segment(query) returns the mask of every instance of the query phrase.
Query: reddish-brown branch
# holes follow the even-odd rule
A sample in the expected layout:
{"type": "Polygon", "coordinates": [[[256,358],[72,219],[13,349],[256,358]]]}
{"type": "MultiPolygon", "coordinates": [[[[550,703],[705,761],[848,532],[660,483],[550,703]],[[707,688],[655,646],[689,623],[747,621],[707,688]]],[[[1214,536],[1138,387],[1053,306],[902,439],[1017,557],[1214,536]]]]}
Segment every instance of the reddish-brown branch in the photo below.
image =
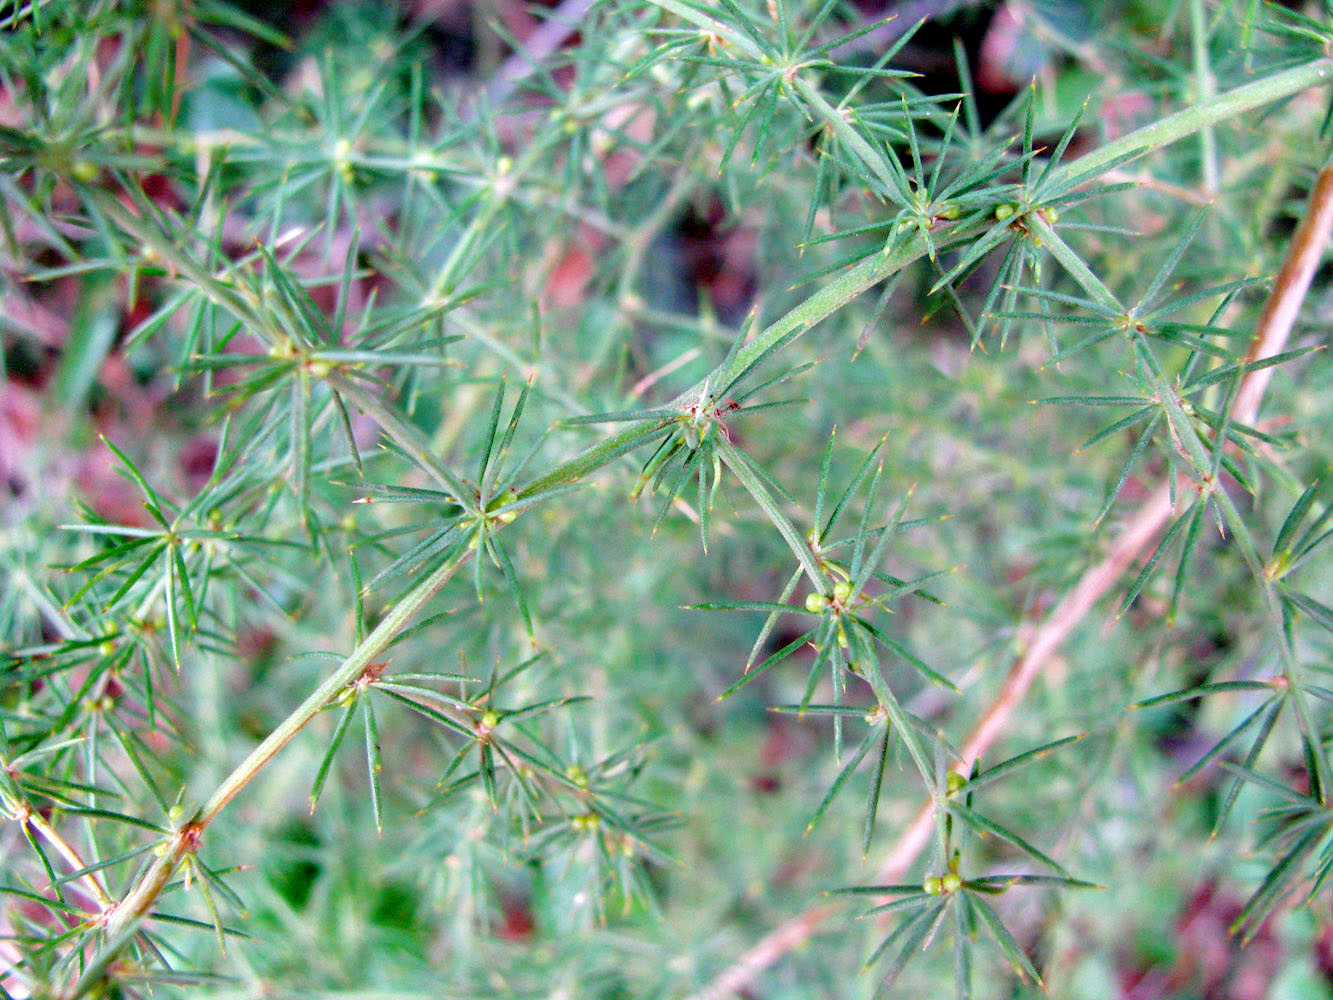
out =
{"type": "MultiPolygon", "coordinates": [[[[1107,594],[1137,557],[1146,551],[1173,515],[1169,484],[1164,483],[1135,510],[1103,559],[1089,569],[1041,622],[1028,628],[1022,638],[1023,647],[993,703],[960,748],[964,768],[995,744],[1042,668],[1097,601],[1107,594]]],[[[1284,265],[1275,280],[1246,354],[1246,362],[1268,358],[1283,351],[1333,227],[1333,166],[1319,173],[1304,220],[1292,239],[1284,265]]],[[[754,976],[809,938],[824,921],[845,907],[840,902],[816,906],[784,922],[748,950],[695,996],[697,1000],[721,1000],[749,984],[754,976]]],[[[931,838],[934,823],[933,804],[926,801],[878,868],[878,879],[883,882],[900,881],[931,838]]],[[[1272,371],[1272,367],[1246,373],[1232,408],[1232,419],[1238,423],[1253,424],[1272,371]]],[[[1178,484],[1177,496],[1183,498],[1187,484],[1178,484]]]]}
{"type": "MultiPolygon", "coordinates": [[[[1284,349],[1333,227],[1333,168],[1325,168],[1318,176],[1306,215],[1294,236],[1285,262],[1276,279],[1246,356],[1247,363],[1277,355],[1284,349]]],[[[1243,424],[1253,424],[1263,396],[1274,370],[1270,367],[1247,373],[1232,409],[1233,420],[1243,424]]]]}

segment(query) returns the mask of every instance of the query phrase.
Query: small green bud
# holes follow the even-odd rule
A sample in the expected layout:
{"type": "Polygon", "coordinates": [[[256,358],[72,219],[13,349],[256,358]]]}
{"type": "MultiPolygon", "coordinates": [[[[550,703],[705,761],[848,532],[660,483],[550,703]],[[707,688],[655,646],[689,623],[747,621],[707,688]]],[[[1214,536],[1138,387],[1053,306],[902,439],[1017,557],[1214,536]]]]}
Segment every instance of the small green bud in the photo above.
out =
{"type": "Polygon", "coordinates": [[[586,773],[582,767],[577,764],[571,764],[566,769],[565,774],[572,782],[581,788],[587,787],[588,779],[586,773]]]}
{"type": "Polygon", "coordinates": [[[497,712],[492,709],[488,709],[483,714],[480,721],[480,727],[488,732],[492,730],[498,725],[500,718],[497,712]]]}
{"type": "Polygon", "coordinates": [[[967,782],[966,776],[951,770],[948,774],[946,784],[948,794],[952,795],[960,790],[967,782]]]}
{"type": "Polygon", "coordinates": [[[922,882],[922,890],[926,893],[932,895],[936,895],[940,894],[942,887],[942,880],[937,876],[929,876],[922,882]]]}
{"type": "Polygon", "coordinates": [[[997,206],[994,211],[994,215],[996,219],[1002,221],[1009,218],[1014,215],[1017,210],[1018,206],[1011,203],[1006,203],[997,206]]]}
{"type": "MultiPolygon", "coordinates": [[[[490,503],[490,509],[504,508],[516,502],[518,496],[511,490],[507,490],[490,503]]],[[[502,510],[496,515],[495,520],[502,524],[510,524],[517,518],[517,511],[502,510]]]]}
{"type": "Polygon", "coordinates": [[[1059,218],[1059,212],[1053,207],[1044,210],[1044,215],[1047,221],[1052,224],[1056,223],[1059,218]]]}
{"type": "Polygon", "coordinates": [[[850,598],[852,593],[852,585],[846,581],[839,581],[834,585],[833,592],[833,600],[841,605],[845,605],[850,598]]]}
{"type": "Polygon", "coordinates": [[[808,612],[816,614],[822,613],[828,606],[829,600],[825,595],[817,593],[813,593],[808,595],[805,601],[805,607],[808,612]]]}
{"type": "Polygon", "coordinates": [[[949,872],[940,880],[941,890],[946,893],[951,893],[955,892],[960,888],[962,883],[960,876],[953,872],[949,872]]]}
{"type": "Polygon", "coordinates": [[[97,181],[100,175],[100,169],[96,164],[84,159],[77,159],[71,164],[70,173],[76,181],[87,184],[97,181]]]}
{"type": "Polygon", "coordinates": [[[948,220],[955,220],[959,218],[961,214],[961,209],[957,203],[947,202],[939,206],[938,217],[948,220]]]}

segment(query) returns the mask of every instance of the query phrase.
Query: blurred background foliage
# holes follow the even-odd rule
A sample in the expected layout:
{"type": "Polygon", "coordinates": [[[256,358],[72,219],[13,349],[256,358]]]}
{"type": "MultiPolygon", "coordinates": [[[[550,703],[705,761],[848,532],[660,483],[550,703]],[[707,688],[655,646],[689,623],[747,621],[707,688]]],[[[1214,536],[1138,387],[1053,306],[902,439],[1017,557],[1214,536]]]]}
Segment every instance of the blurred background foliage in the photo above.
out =
{"type": "MultiPolygon", "coordinates": [[[[1066,161],[1243,82],[1318,59],[1330,39],[1326,12],[1243,3],[720,3],[706,15],[756,45],[821,50],[817,91],[906,171],[959,190],[919,214],[784,74],[666,4],[428,0],[401,3],[35,2],[0,5],[0,337],[0,575],[3,748],[0,985],[7,995],[302,996],[691,996],[771,929],[874,874],[929,790],[911,746],[938,772],[998,691],[1023,634],[1105,550],[1120,518],[1191,457],[1126,337],[1097,338],[1097,304],[1040,241],[998,225],[1059,149],[1066,161]],[[972,228],[790,342],[732,394],[787,374],[732,413],[720,397],[680,431],[659,484],[639,475],[652,444],[572,483],[531,484],[616,430],[589,418],[627,412],[648,425],[718,368],[735,345],[886,244],[959,219],[972,228]],[[143,939],[95,976],[103,907],[132,888],[161,843],[443,557],[471,559],[376,660],[222,810],[143,939]],[[790,543],[727,455],[743,453],[799,531],[850,491],[839,535],[875,555],[888,687],[921,732],[840,777],[850,753],[892,730],[831,632],[795,643],[812,624],[790,543]],[[700,455],[701,487],[673,485],[676,465],[700,455]],[[826,705],[847,696],[850,716],[773,708],[826,705]],[[762,601],[792,605],[768,627],[762,601]]],[[[978,792],[976,810],[1039,851],[994,834],[965,841],[965,876],[1049,873],[1039,855],[1099,889],[1022,885],[991,900],[1016,952],[983,919],[956,949],[947,923],[891,988],[995,996],[1056,995],[1067,998],[1333,996],[1325,788],[1331,576],[1323,548],[1333,423],[1327,268],[1322,266],[1254,434],[1220,473],[1243,523],[1179,532],[1154,575],[1133,572],[1071,635],[980,768],[1078,734],[978,792]],[[1295,562],[1278,612],[1246,556],[1250,547],[1295,562]],[[1198,697],[1139,703],[1201,685],[1255,681],[1198,697]],[[1301,675],[1294,711],[1268,679],[1301,675]]],[[[1097,175],[1104,190],[1059,191],[1058,232],[1119,301],[1173,308],[1149,349],[1173,386],[1219,371],[1194,397],[1199,434],[1216,432],[1234,371],[1327,153],[1324,92],[1308,90],[1097,175]]],[[[873,996],[885,986],[884,963],[862,968],[893,926],[845,909],[751,983],[752,997],[873,996]]],[[[943,842],[905,878],[915,886],[951,862],[943,842]]]]}

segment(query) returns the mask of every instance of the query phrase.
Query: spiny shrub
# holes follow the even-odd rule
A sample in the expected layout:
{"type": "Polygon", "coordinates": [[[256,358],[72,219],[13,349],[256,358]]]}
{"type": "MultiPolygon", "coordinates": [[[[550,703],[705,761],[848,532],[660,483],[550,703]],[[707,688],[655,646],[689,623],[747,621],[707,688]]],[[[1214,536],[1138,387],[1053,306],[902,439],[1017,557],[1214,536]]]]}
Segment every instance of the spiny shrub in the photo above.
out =
{"type": "Polygon", "coordinates": [[[514,5],[304,4],[276,13],[217,0],[18,0],[0,6],[0,286],[5,377],[0,406],[0,897],[0,995],[9,997],[474,996],[628,997],[932,995],[1110,997],[1125,983],[1161,982],[1156,996],[1240,996],[1245,976],[1325,997],[1333,836],[1329,745],[1333,413],[1324,250],[1333,210],[1327,146],[1330,16],[1250,3],[1014,4],[913,25],[853,4],[746,0],[567,3],[533,16],[514,5]],[[997,102],[1005,65],[1022,83],[997,102]]]}

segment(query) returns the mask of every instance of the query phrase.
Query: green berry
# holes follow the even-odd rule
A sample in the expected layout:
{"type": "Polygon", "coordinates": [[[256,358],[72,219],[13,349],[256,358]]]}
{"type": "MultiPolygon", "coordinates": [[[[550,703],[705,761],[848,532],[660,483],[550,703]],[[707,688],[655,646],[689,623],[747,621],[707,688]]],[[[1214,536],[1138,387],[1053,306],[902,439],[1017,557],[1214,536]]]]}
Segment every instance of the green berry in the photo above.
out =
{"type": "Polygon", "coordinates": [[[817,593],[813,593],[808,595],[805,601],[805,607],[808,612],[816,614],[822,613],[828,606],[829,600],[825,595],[817,593]]]}
{"type": "Polygon", "coordinates": [[[833,592],[833,600],[841,605],[845,605],[851,596],[852,592],[852,587],[850,583],[846,581],[839,581],[834,585],[833,592]]]}
{"type": "Polygon", "coordinates": [[[1009,218],[1014,215],[1018,207],[1011,203],[1005,203],[997,206],[994,211],[994,215],[996,219],[1002,221],[1009,218]]]}
{"type": "Polygon", "coordinates": [[[937,876],[929,876],[922,882],[922,890],[926,893],[932,895],[936,895],[940,894],[942,887],[942,880],[937,876]]]}
{"type": "Polygon", "coordinates": [[[967,779],[961,774],[952,770],[947,777],[947,792],[951,795],[957,792],[967,783],[967,779]]]}
{"type": "Polygon", "coordinates": [[[940,880],[941,886],[941,890],[946,893],[951,893],[955,892],[960,888],[962,883],[960,876],[953,872],[949,872],[940,880]]]}

